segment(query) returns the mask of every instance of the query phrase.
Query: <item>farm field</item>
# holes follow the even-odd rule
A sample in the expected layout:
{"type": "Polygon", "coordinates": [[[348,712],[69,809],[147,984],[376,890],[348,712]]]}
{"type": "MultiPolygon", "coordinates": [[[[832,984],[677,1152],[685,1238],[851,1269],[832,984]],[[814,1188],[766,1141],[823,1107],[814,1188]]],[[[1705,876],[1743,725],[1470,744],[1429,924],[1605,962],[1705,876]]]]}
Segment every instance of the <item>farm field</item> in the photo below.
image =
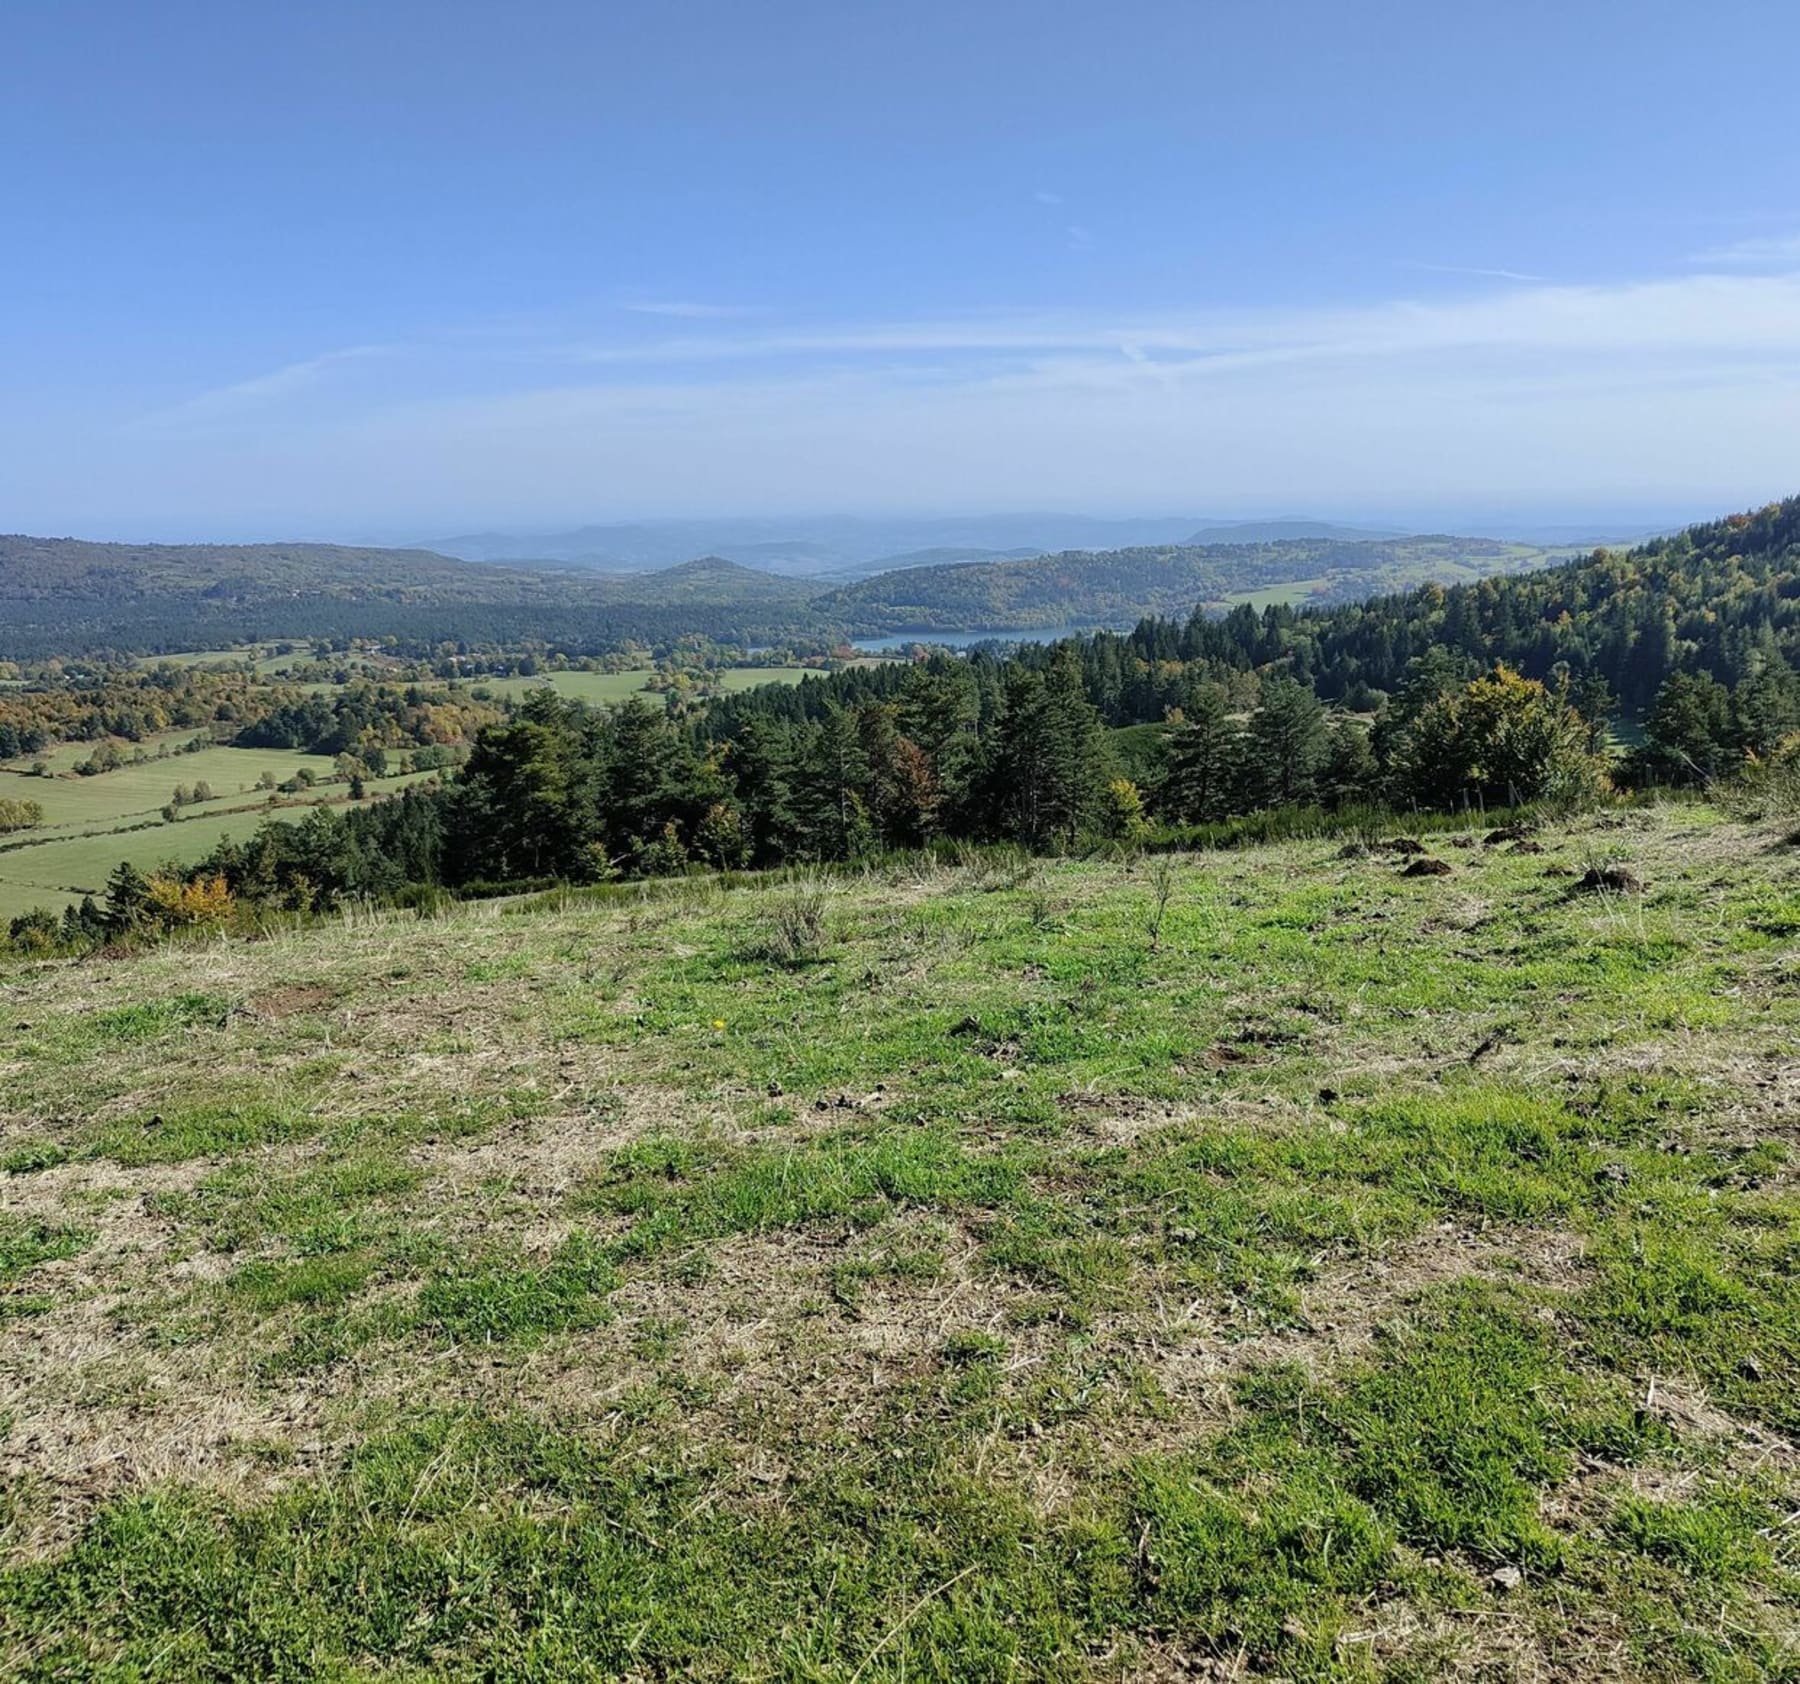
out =
{"type": "MultiPolygon", "coordinates": [[[[221,746],[123,765],[111,771],[89,776],[72,775],[43,778],[16,775],[30,761],[13,762],[0,773],[0,793],[37,801],[45,810],[45,827],[89,827],[155,814],[168,802],[175,786],[207,782],[221,800],[253,794],[265,771],[280,783],[305,768],[321,779],[334,774],[332,757],[282,749],[251,749],[221,746]]],[[[54,772],[63,773],[90,756],[96,744],[87,742],[59,744],[41,756],[54,772]]],[[[142,746],[153,755],[160,742],[173,748],[193,739],[195,731],[185,730],[146,740],[142,746]]],[[[122,752],[129,754],[134,745],[120,744],[122,752]]]]}
{"type": "Polygon", "coordinates": [[[810,880],[676,880],[356,921],[102,961],[15,962],[0,974],[0,1246],[0,1422],[10,1482],[0,1528],[0,1668],[22,1676],[1175,1680],[1188,1677],[1766,1680],[1794,1675],[1800,1592],[1800,854],[1788,832],[1691,805],[1599,815],[1488,844],[1478,829],[1428,838],[1443,875],[1403,875],[1404,854],[1332,841],[1154,859],[1041,862],[999,851],[810,880]]]}
{"type": "MultiPolygon", "coordinates": [[[[616,705],[639,695],[654,700],[657,693],[647,690],[647,682],[655,674],[648,668],[618,673],[603,673],[580,671],[556,671],[529,677],[471,679],[471,686],[516,699],[547,685],[566,697],[596,706],[616,705]]],[[[805,669],[790,667],[721,668],[715,675],[725,693],[735,693],[769,683],[794,683],[806,676],[805,669]]]]}
{"type": "MultiPolygon", "coordinates": [[[[149,767],[130,767],[80,780],[0,777],[0,794],[15,788],[45,806],[47,818],[59,810],[47,796],[73,795],[77,799],[64,805],[65,822],[0,838],[0,920],[8,920],[38,906],[59,910],[87,893],[99,894],[112,870],[123,860],[146,872],[166,862],[192,863],[223,839],[248,837],[268,818],[289,822],[304,817],[308,804],[344,802],[348,793],[344,784],[321,784],[308,801],[282,796],[280,805],[269,808],[244,773],[251,766],[285,778],[301,765],[309,765],[322,777],[332,774],[330,758],[285,751],[240,750],[226,748],[155,762],[159,779],[151,806],[139,808],[128,784],[112,791],[105,787],[149,767]],[[214,801],[184,808],[176,824],[163,823],[159,813],[175,783],[193,781],[185,767],[213,763],[214,801]],[[244,757],[220,762],[215,756],[244,757]]],[[[374,793],[386,796],[437,774],[422,772],[389,777],[370,784],[374,793]]]]}
{"type": "Polygon", "coordinates": [[[1247,604],[1259,610],[1269,606],[1286,604],[1299,605],[1307,601],[1313,595],[1326,589],[1332,581],[1325,577],[1291,581],[1263,589],[1232,593],[1223,600],[1229,605],[1247,604]]]}
{"type": "Polygon", "coordinates": [[[287,821],[304,817],[305,807],[267,809],[260,806],[245,811],[211,814],[201,810],[173,825],[157,821],[140,828],[103,830],[49,842],[0,849],[0,919],[9,919],[40,905],[56,911],[90,893],[99,896],[110,873],[123,860],[146,872],[168,861],[187,863],[202,856],[223,839],[248,837],[267,817],[287,821]]]}

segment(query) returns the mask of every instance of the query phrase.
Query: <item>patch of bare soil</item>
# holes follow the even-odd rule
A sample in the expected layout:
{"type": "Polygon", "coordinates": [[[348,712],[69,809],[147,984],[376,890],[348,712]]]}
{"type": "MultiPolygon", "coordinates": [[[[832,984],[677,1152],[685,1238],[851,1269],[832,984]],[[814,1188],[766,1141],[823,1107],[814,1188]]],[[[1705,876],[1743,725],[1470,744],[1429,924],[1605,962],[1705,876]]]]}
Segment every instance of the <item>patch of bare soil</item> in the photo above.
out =
{"type": "Polygon", "coordinates": [[[330,1005],[337,997],[332,989],[315,985],[289,985],[268,990],[251,997],[246,1004],[247,1013],[257,1018],[276,1019],[319,1011],[330,1005]]]}

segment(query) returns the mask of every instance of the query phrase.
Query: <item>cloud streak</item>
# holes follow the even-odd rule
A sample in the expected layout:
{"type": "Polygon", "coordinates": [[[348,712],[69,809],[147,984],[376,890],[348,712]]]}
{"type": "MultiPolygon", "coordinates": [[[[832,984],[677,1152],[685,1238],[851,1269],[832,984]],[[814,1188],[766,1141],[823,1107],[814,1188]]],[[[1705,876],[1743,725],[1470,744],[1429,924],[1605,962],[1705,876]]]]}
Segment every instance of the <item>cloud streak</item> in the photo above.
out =
{"type": "Polygon", "coordinates": [[[1778,236],[1766,236],[1747,239],[1700,252],[1690,260],[1694,265],[1729,268],[1768,267],[1785,269],[1800,268],[1800,233],[1778,236]]]}
{"type": "Polygon", "coordinates": [[[763,313],[760,307],[747,305],[727,304],[686,300],[664,300],[660,301],[634,301],[625,303],[622,308],[637,314],[699,321],[740,319],[763,313]]]}
{"type": "Polygon", "coordinates": [[[320,388],[336,369],[398,354],[401,346],[372,344],[332,350],[278,367],[271,371],[208,390],[141,417],[137,425],[153,430],[236,420],[263,411],[279,409],[287,401],[320,388]]]}

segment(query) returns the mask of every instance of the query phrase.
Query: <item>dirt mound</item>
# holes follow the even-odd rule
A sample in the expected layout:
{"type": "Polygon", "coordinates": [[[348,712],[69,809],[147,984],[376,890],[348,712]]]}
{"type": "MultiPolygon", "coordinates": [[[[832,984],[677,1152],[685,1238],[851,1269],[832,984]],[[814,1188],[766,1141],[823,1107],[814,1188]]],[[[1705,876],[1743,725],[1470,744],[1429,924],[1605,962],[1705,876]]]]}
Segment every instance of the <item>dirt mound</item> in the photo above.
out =
{"type": "Polygon", "coordinates": [[[1609,865],[1589,867],[1575,886],[1579,892],[1606,892],[1622,894],[1642,894],[1644,886],[1634,873],[1622,866],[1609,865]]]}
{"type": "Polygon", "coordinates": [[[1393,838],[1380,844],[1379,847],[1385,851],[1406,856],[1424,855],[1427,851],[1424,844],[1416,838],[1402,836],[1393,838]]]}
{"type": "Polygon", "coordinates": [[[1452,874],[1452,866],[1443,860],[1427,857],[1420,857],[1412,860],[1399,875],[1406,877],[1445,876],[1452,874]]]}

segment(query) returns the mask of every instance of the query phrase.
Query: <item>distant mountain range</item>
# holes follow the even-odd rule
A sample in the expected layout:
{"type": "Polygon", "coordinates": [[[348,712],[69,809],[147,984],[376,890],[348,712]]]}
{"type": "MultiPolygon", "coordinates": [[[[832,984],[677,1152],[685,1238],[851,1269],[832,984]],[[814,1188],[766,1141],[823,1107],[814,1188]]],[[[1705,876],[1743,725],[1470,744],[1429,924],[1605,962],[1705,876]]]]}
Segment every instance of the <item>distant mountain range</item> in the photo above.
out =
{"type": "MultiPolygon", "coordinates": [[[[783,576],[839,584],[901,568],[979,561],[1008,561],[1061,552],[1296,542],[1387,542],[1425,530],[1443,532],[1446,527],[1398,527],[1293,517],[1228,520],[1187,516],[1118,519],[1052,512],[925,518],[822,517],[667,520],[590,525],[554,532],[477,532],[423,541],[416,547],[471,562],[581,569],[626,575],[656,571],[707,554],[783,576]]],[[[1615,529],[1585,525],[1517,527],[1500,521],[1462,524],[1457,529],[1540,547],[1583,547],[1639,541],[1655,530],[1626,519],[1615,529]]]]}
{"type": "MultiPolygon", "coordinates": [[[[633,573],[659,570],[697,555],[710,555],[791,577],[844,580],[907,566],[1023,557],[1066,550],[1096,550],[1190,542],[1193,532],[1218,525],[1197,517],[1111,519],[1053,513],[916,519],[825,517],[800,520],[732,519],[601,524],[552,533],[483,532],[429,540],[418,547],[472,562],[577,566],[606,572],[633,573]]],[[[1293,536],[1352,535],[1350,528],[1322,528],[1293,536]]],[[[1257,541],[1243,538],[1204,541],[1257,541]]]]}
{"type": "Polygon", "coordinates": [[[1397,539],[1407,535],[1403,529],[1371,528],[1300,519],[1276,519],[1221,523],[1203,527],[1186,537],[1185,542],[1192,545],[1225,545],[1258,544],[1313,540],[1334,541],[1380,541],[1397,539]]]}

